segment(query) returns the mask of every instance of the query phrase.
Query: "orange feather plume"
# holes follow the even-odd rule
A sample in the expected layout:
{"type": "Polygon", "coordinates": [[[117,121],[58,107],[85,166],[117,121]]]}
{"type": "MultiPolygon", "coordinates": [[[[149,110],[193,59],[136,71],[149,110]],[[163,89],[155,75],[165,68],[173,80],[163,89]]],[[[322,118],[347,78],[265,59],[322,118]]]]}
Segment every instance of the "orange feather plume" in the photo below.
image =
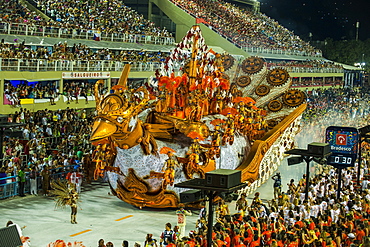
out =
{"type": "Polygon", "coordinates": [[[226,116],[226,115],[230,114],[234,116],[238,114],[238,111],[234,108],[229,107],[224,109],[223,109],[221,113],[221,114],[226,116]]]}
{"type": "Polygon", "coordinates": [[[185,72],[182,76],[182,83],[186,85],[188,81],[188,77],[186,73],[185,72]]]}
{"type": "Polygon", "coordinates": [[[160,154],[166,154],[170,152],[172,153],[176,153],[176,151],[168,147],[162,147],[160,150],[160,154]]]}
{"type": "Polygon", "coordinates": [[[192,131],[187,135],[187,136],[193,139],[195,139],[204,140],[203,136],[200,134],[196,132],[192,131]]]}
{"type": "Polygon", "coordinates": [[[180,85],[182,81],[182,77],[178,76],[176,78],[175,76],[173,88],[175,89],[180,85]]]}
{"type": "Polygon", "coordinates": [[[111,88],[114,90],[118,90],[123,89],[121,90],[126,90],[126,88],[124,86],[120,85],[116,85],[111,88]]]}
{"type": "Polygon", "coordinates": [[[158,86],[160,87],[164,86],[167,87],[168,83],[169,85],[170,79],[168,76],[163,76],[161,77],[160,78],[158,82],[158,86]]]}
{"type": "Polygon", "coordinates": [[[230,85],[228,80],[226,79],[219,79],[220,81],[220,87],[224,90],[228,90],[230,89],[230,85]]]}
{"type": "Polygon", "coordinates": [[[236,97],[233,99],[233,103],[237,103],[241,102],[246,103],[246,99],[243,97],[236,97]]]}
{"type": "Polygon", "coordinates": [[[210,123],[215,126],[226,122],[222,119],[215,119],[210,122],[210,123]]]}
{"type": "Polygon", "coordinates": [[[261,110],[260,116],[261,115],[262,116],[266,116],[267,115],[267,111],[265,110],[261,110]]]}
{"type": "Polygon", "coordinates": [[[250,103],[254,104],[257,102],[255,100],[250,97],[244,97],[246,100],[245,104],[246,103],[252,102],[250,103]]]}

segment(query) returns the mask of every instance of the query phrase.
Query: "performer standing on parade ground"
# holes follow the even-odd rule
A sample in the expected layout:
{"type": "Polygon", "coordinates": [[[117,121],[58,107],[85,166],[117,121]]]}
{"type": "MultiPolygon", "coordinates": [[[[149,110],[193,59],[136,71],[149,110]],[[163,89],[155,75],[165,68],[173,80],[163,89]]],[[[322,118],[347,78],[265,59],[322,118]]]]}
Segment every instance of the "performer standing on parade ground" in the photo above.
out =
{"type": "Polygon", "coordinates": [[[176,213],[178,217],[177,226],[179,227],[180,233],[180,239],[185,236],[186,218],[186,216],[190,216],[192,215],[191,211],[188,211],[184,209],[184,205],[182,204],[178,205],[180,206],[179,210],[176,211],[176,213]]]}
{"type": "Polygon", "coordinates": [[[50,192],[54,195],[56,195],[56,207],[63,207],[67,206],[67,205],[71,207],[71,223],[73,224],[77,224],[76,218],[78,205],[79,197],[72,183],[66,180],[63,181],[59,180],[55,180],[57,181],[53,181],[52,186],[53,190],[50,192]]]}

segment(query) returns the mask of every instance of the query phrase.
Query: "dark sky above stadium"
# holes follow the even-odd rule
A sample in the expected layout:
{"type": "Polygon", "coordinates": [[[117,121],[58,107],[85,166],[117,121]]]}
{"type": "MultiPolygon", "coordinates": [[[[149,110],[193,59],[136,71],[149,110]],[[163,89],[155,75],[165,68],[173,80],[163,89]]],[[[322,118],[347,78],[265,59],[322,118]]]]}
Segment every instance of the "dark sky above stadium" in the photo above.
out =
{"type": "Polygon", "coordinates": [[[306,40],[310,40],[310,33],[312,33],[312,40],[323,40],[326,38],[331,38],[335,40],[350,40],[356,38],[356,23],[359,22],[358,36],[360,41],[370,38],[370,0],[280,0],[259,0],[261,4],[261,12],[277,20],[281,24],[306,40]]]}

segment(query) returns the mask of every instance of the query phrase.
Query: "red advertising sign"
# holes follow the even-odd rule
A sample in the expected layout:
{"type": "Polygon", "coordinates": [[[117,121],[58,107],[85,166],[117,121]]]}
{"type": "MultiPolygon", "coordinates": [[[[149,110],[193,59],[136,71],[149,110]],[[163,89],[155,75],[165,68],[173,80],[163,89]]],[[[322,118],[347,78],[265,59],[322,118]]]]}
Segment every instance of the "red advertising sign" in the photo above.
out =
{"type": "Polygon", "coordinates": [[[347,145],[347,135],[345,134],[336,134],[336,145],[347,145]]]}

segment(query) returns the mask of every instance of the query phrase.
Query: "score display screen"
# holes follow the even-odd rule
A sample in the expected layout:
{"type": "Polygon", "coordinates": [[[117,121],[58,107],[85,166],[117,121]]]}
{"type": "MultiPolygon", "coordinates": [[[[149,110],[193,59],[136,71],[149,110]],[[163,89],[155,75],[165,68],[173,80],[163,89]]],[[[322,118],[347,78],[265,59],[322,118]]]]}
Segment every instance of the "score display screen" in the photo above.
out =
{"type": "Polygon", "coordinates": [[[355,162],[357,158],[357,154],[359,146],[359,134],[357,129],[352,127],[345,127],[331,126],[326,129],[326,143],[329,143],[332,154],[328,158],[327,164],[335,167],[339,167],[343,168],[347,167],[354,166],[355,162]]]}

